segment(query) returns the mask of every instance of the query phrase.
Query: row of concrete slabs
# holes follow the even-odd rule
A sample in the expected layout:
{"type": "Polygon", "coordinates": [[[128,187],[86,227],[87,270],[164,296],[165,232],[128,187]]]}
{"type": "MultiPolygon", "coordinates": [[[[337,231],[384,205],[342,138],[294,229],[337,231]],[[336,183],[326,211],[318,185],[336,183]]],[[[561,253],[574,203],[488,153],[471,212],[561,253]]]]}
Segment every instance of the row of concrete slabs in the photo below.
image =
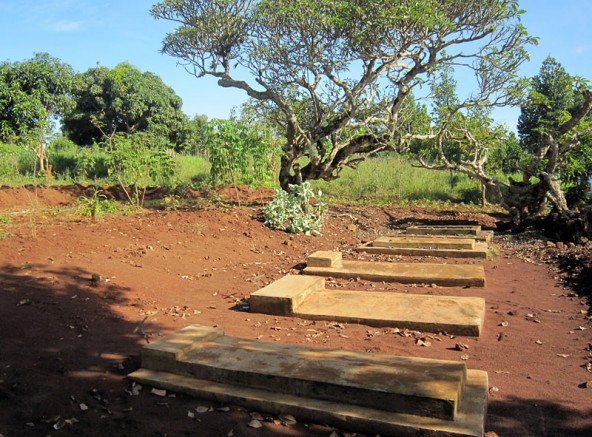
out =
{"type": "MultiPolygon", "coordinates": [[[[324,423],[357,432],[398,436],[481,436],[487,407],[487,372],[467,369],[464,362],[357,353],[350,351],[278,344],[226,336],[221,329],[193,325],[144,347],[142,354],[142,368],[130,375],[131,379],[158,387],[277,414],[293,414],[301,419],[324,423]]],[[[325,288],[325,277],[366,279],[372,281],[391,281],[409,284],[424,283],[445,286],[481,287],[486,285],[483,266],[471,264],[384,263],[344,260],[340,252],[321,251],[310,255],[302,275],[288,275],[252,294],[250,300],[251,311],[276,315],[364,324],[379,327],[385,326],[479,337],[483,324],[485,301],[480,297],[439,296],[415,294],[334,289],[325,288]]],[[[487,248],[492,234],[485,233],[477,226],[429,227],[429,233],[423,234],[427,227],[408,227],[403,235],[378,238],[372,248],[432,251],[433,256],[453,256],[457,252],[487,248]]]]}

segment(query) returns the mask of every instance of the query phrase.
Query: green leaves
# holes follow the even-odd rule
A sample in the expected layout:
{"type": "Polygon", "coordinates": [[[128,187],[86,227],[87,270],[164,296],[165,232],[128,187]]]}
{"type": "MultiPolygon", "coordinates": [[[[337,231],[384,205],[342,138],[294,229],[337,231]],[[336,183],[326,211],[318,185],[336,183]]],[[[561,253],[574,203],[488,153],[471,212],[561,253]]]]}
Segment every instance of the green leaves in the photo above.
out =
{"type": "Polygon", "coordinates": [[[172,146],[180,146],[183,140],[183,133],[187,123],[187,118],[181,109],[182,102],[172,89],[165,85],[157,75],[149,72],[143,72],[128,63],[121,63],[112,69],[106,67],[98,66],[76,75],[76,80],[73,91],[75,106],[63,116],[64,129],[70,138],[79,144],[84,145],[100,142],[104,138],[119,133],[151,132],[168,140],[172,146]]]}
{"type": "Polygon", "coordinates": [[[33,131],[37,131],[51,127],[53,119],[61,114],[67,107],[69,103],[69,93],[72,81],[72,71],[71,67],[46,53],[38,53],[31,59],[14,63],[4,62],[0,63],[0,140],[8,142],[19,138],[33,131]]]}
{"type": "Polygon", "coordinates": [[[269,142],[265,140],[259,132],[243,123],[232,120],[216,120],[209,121],[207,139],[209,158],[211,164],[210,175],[213,184],[242,183],[250,185],[260,185],[273,181],[273,162],[275,151],[269,142]]]}
{"type": "Polygon", "coordinates": [[[289,193],[277,188],[273,200],[264,207],[263,213],[266,225],[274,229],[283,230],[293,233],[305,232],[306,234],[319,233],[322,229],[324,216],[327,206],[322,200],[322,191],[317,192],[317,198],[315,203],[311,202],[315,195],[309,182],[305,182],[300,185],[289,185],[289,193]]]}
{"type": "Polygon", "coordinates": [[[519,66],[527,57],[525,46],[534,42],[519,24],[521,12],[517,0],[399,0],[165,0],[156,4],[151,11],[154,17],[172,21],[178,28],[166,36],[163,52],[180,59],[196,77],[208,75],[218,79],[219,86],[241,89],[250,97],[276,109],[268,111],[275,128],[285,137],[280,173],[280,185],[286,190],[289,184],[309,179],[334,179],[344,166],[350,166],[397,143],[407,144],[411,136],[408,128],[403,136],[398,131],[404,105],[414,88],[433,80],[433,73],[440,66],[453,66],[475,77],[474,84],[478,89],[468,97],[470,103],[485,106],[500,106],[516,102],[515,90],[509,87],[519,66]],[[307,162],[298,172],[295,164],[300,162],[307,162]]]}
{"type": "Polygon", "coordinates": [[[137,208],[141,208],[143,204],[143,193],[150,184],[159,185],[166,185],[174,174],[175,166],[173,159],[167,152],[166,143],[161,139],[148,133],[141,132],[131,135],[117,134],[112,138],[108,147],[112,160],[109,167],[109,174],[115,178],[126,192],[129,201],[137,208]],[[128,187],[132,190],[130,194],[128,187]]]}

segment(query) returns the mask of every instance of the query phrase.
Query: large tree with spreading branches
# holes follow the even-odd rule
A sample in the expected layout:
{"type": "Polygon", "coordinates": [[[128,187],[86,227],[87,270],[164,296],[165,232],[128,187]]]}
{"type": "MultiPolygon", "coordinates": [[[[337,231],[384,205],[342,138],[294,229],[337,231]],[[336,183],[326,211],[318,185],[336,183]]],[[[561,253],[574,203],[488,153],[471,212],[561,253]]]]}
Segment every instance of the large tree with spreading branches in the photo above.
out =
{"type": "MultiPolygon", "coordinates": [[[[521,11],[516,0],[402,0],[397,2],[382,0],[166,0],[155,4],[150,11],[154,17],[173,21],[179,26],[165,37],[162,52],[180,59],[190,73],[198,77],[214,76],[220,86],[238,88],[269,109],[285,138],[279,178],[282,187],[310,179],[335,179],[344,166],[351,166],[371,155],[389,148],[404,149],[419,134],[405,128],[409,124],[402,118],[413,91],[432,81],[437,70],[449,66],[474,84],[473,91],[457,103],[459,107],[488,107],[515,103],[517,95],[514,79],[518,67],[527,57],[526,46],[534,41],[520,23],[521,11]]],[[[424,132],[422,136],[436,138],[439,132],[424,132]]]]}
{"type": "Polygon", "coordinates": [[[522,225],[539,219],[550,211],[554,211],[565,220],[570,220],[572,210],[566,199],[565,190],[586,181],[592,173],[592,121],[589,114],[592,109],[592,95],[583,79],[569,75],[561,65],[549,57],[543,64],[538,75],[530,79],[527,98],[522,102],[518,127],[520,151],[513,146],[513,154],[518,153],[518,159],[514,158],[513,170],[519,173],[521,177],[505,179],[491,171],[496,167],[490,163],[490,156],[503,155],[502,147],[511,145],[511,139],[505,129],[494,123],[487,113],[480,108],[465,111],[455,98],[445,98],[449,95],[455,96],[455,86],[451,86],[447,74],[442,75],[435,88],[436,101],[442,102],[434,119],[437,125],[431,128],[439,134],[420,144],[415,154],[423,167],[439,170],[450,170],[464,173],[478,180],[496,195],[502,205],[510,212],[515,225],[522,225]]]}

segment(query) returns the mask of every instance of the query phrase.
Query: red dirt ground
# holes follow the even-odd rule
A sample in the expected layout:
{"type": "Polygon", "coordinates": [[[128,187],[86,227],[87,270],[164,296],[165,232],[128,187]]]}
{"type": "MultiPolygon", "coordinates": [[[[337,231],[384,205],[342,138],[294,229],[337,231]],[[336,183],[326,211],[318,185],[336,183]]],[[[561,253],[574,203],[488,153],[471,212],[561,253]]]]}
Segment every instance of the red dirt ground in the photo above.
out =
{"type": "MultiPolygon", "coordinates": [[[[564,250],[528,236],[497,235],[494,243],[500,254],[484,262],[487,284],[486,288],[420,287],[354,281],[332,285],[353,288],[485,297],[486,323],[481,338],[451,337],[444,334],[402,332],[359,325],[319,322],[249,313],[244,299],[264,285],[302,267],[307,255],[317,250],[342,250],[345,258],[361,257],[352,250],[362,242],[412,223],[478,222],[493,229],[502,217],[454,210],[430,211],[418,207],[392,208],[332,205],[323,236],[290,235],[266,228],[260,221],[261,199],[270,194],[239,191],[242,206],[195,200],[192,207],[182,211],[148,210],[138,215],[101,216],[96,224],[66,208],[82,191],[80,187],[35,190],[31,188],[0,189],[0,303],[0,435],[5,437],[30,435],[139,436],[187,435],[214,436],[305,436],[354,435],[318,424],[288,424],[264,414],[263,428],[248,427],[253,412],[178,395],[159,397],[145,387],[137,394],[125,376],[138,367],[141,346],[192,323],[223,327],[228,335],[289,343],[343,348],[370,352],[454,360],[468,354],[467,367],[488,371],[490,384],[489,409],[485,429],[503,436],[592,436],[592,327],[587,300],[567,287],[555,265],[537,261],[564,250]],[[93,287],[92,274],[101,275],[101,281],[93,287]],[[194,410],[198,407],[214,407],[202,414],[194,410]],[[144,317],[144,335],[137,329],[144,317]],[[431,344],[420,347],[418,338],[431,344]],[[469,346],[457,351],[457,343],[469,346]]],[[[229,202],[237,199],[234,189],[219,194],[229,202]]],[[[579,292],[590,289],[590,284],[580,284],[579,292]]]]}

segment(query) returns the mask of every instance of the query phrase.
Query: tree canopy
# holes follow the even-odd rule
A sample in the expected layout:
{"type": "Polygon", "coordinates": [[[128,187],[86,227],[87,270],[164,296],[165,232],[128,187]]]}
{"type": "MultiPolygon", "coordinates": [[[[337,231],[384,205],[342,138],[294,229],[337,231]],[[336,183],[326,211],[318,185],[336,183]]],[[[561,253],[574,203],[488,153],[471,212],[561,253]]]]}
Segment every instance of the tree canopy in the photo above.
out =
{"type": "Polygon", "coordinates": [[[592,175],[592,121],[590,115],[592,108],[592,94],[585,80],[570,75],[554,58],[548,57],[543,63],[538,74],[531,79],[529,98],[521,107],[521,113],[518,123],[518,129],[521,145],[530,157],[528,164],[522,168],[523,182],[514,189],[523,196],[529,195],[537,202],[523,203],[522,208],[530,207],[529,214],[542,209],[548,197],[556,210],[563,213],[570,209],[564,194],[565,189],[577,188],[592,175]]]}
{"type": "Polygon", "coordinates": [[[36,53],[33,58],[24,61],[11,63],[7,62],[0,63],[0,140],[10,142],[27,136],[34,132],[38,134],[51,126],[53,120],[65,110],[69,103],[70,93],[73,71],[69,65],[45,53],[36,53]]]}
{"type": "Polygon", "coordinates": [[[538,75],[530,79],[527,98],[522,101],[518,126],[519,140],[503,127],[495,124],[486,111],[478,107],[465,111],[459,111],[454,83],[450,81],[445,72],[435,86],[436,108],[433,118],[436,124],[433,128],[438,135],[421,142],[414,151],[420,163],[427,168],[462,172],[480,181],[486,187],[496,194],[500,202],[511,214],[515,225],[527,223],[544,215],[550,206],[561,215],[567,216],[570,210],[565,194],[566,188],[581,188],[592,173],[592,121],[589,114],[592,108],[592,94],[583,80],[569,75],[557,61],[549,57],[543,64],[538,75]],[[494,172],[498,169],[519,172],[522,178],[507,178],[494,172]]]}
{"type": "Polygon", "coordinates": [[[98,66],[76,75],[72,92],[74,103],[72,109],[63,115],[63,128],[68,137],[80,145],[89,145],[95,142],[99,142],[118,133],[129,134],[147,131],[167,139],[175,146],[180,146],[186,126],[187,118],[181,109],[182,101],[170,87],[166,86],[158,76],[150,72],[143,72],[128,63],[121,63],[112,69],[102,66],[98,66]]]}
{"type": "Polygon", "coordinates": [[[179,27],[165,37],[162,51],[181,60],[189,72],[199,77],[207,75],[217,78],[220,86],[242,89],[251,97],[274,107],[285,139],[280,175],[281,186],[309,179],[338,177],[340,169],[384,149],[402,147],[409,138],[397,129],[405,101],[413,91],[432,78],[436,69],[446,65],[472,73],[475,83],[475,91],[459,103],[464,106],[494,106],[515,102],[516,95],[512,86],[515,70],[527,57],[525,46],[534,41],[520,23],[520,12],[517,0],[422,0],[403,0],[397,2],[378,0],[166,0],[152,6],[153,17],[174,21],[179,27]]]}

